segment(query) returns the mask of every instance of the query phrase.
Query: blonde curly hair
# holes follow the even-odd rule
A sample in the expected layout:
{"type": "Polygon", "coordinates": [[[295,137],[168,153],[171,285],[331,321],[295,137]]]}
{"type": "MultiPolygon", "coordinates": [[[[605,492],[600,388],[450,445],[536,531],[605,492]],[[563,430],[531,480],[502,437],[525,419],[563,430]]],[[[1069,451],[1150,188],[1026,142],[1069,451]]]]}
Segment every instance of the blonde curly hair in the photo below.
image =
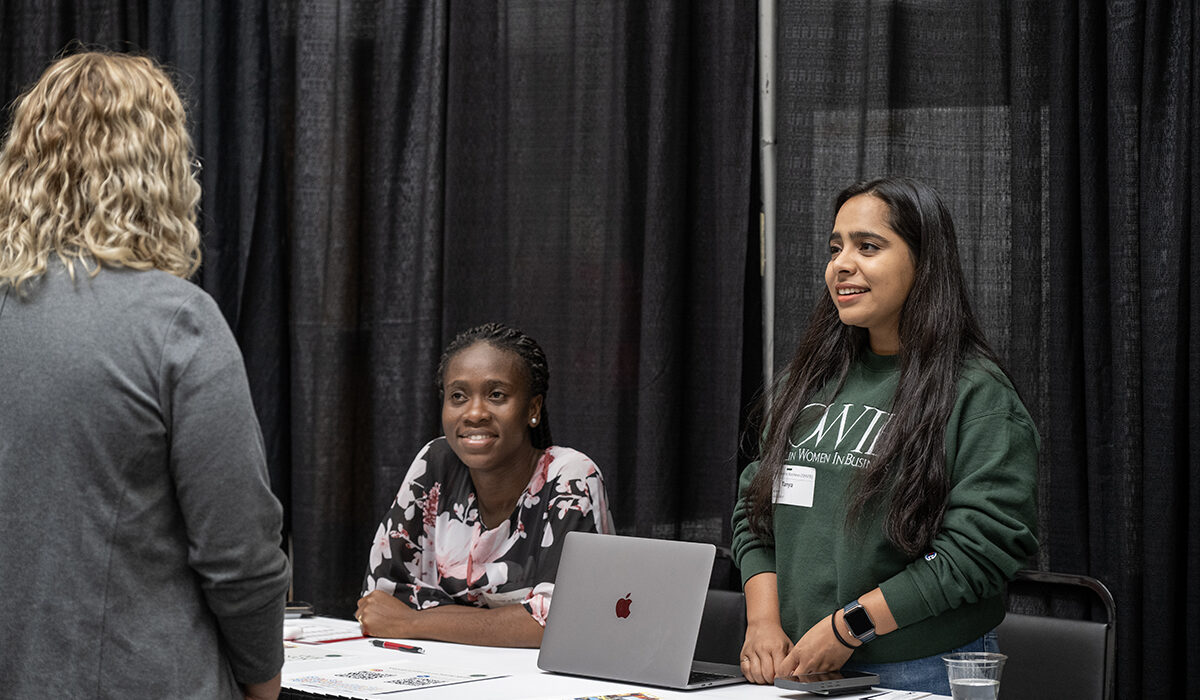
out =
{"type": "Polygon", "coordinates": [[[190,277],[200,265],[200,236],[195,224],[201,189],[192,170],[193,146],[186,128],[185,106],[165,72],[149,58],[93,51],[63,57],[50,65],[34,86],[16,100],[11,128],[0,153],[0,287],[7,283],[17,290],[44,274],[51,254],[57,254],[73,277],[75,262],[94,276],[103,265],[162,270],[184,278],[190,277]]]}

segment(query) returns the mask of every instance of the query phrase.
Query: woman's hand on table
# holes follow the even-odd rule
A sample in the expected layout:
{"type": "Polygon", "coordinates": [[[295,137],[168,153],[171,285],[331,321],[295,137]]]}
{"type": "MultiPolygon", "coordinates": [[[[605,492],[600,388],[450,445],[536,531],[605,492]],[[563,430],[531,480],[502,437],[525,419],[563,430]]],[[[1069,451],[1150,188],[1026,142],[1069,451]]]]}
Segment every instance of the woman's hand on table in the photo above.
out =
{"type": "Polygon", "coordinates": [[[777,675],[782,676],[838,670],[847,662],[853,651],[838,641],[834,635],[830,616],[826,616],[807,631],[789,652],[777,669],[777,675]]]}
{"type": "Polygon", "coordinates": [[[412,637],[412,628],[418,612],[390,594],[375,589],[358,601],[355,617],[359,622],[364,634],[370,636],[395,638],[412,637]]]}
{"type": "Polygon", "coordinates": [[[748,681],[758,684],[772,684],[780,667],[792,646],[791,641],[779,625],[766,623],[747,625],[745,641],[741,653],[741,669],[748,681]]]}

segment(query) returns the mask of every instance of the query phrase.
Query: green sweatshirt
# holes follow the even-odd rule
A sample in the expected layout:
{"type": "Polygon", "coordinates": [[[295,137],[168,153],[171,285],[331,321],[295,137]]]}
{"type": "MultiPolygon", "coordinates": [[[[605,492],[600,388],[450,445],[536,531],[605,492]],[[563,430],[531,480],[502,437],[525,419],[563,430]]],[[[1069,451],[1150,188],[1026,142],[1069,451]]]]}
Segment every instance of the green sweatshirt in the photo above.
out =
{"type": "Polygon", "coordinates": [[[733,521],[733,555],[744,581],[764,571],[777,573],[782,627],[794,642],[827,614],[879,586],[900,629],[860,647],[848,663],[886,663],[921,658],[962,646],[998,625],[1004,615],[1004,584],[1037,551],[1035,489],[1039,438],[1032,421],[1008,379],[990,361],[969,361],[958,383],[958,396],[947,425],[945,445],[951,488],[946,513],[930,552],[914,559],[900,552],[887,540],[882,527],[883,507],[864,513],[854,529],[846,528],[847,488],[854,469],[866,466],[886,424],[899,376],[898,359],[870,354],[852,367],[842,390],[830,404],[814,403],[805,408],[806,427],[794,432],[774,510],[775,544],[757,539],[749,528],[744,492],[759,467],[755,462],[742,473],[733,521]]]}

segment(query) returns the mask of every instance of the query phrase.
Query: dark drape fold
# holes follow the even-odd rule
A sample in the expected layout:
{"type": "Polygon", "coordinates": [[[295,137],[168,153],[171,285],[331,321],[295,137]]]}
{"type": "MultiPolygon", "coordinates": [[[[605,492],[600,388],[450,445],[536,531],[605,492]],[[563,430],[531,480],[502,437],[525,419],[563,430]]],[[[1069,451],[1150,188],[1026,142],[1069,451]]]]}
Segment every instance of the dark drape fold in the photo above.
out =
{"type": "Polygon", "coordinates": [[[524,328],[547,349],[551,371],[550,407],[555,441],[587,452],[603,470],[620,532],[725,542],[736,477],[735,457],[740,391],[743,272],[752,142],[754,16],[726,3],[548,3],[458,4],[451,9],[450,83],[447,132],[445,332],[488,320],[504,320],[524,328]]]}
{"type": "Polygon", "coordinates": [[[296,60],[279,67],[290,88],[282,121],[291,137],[283,146],[287,204],[291,219],[286,245],[288,307],[276,310],[287,320],[290,360],[291,508],[296,593],[324,609],[349,615],[360,592],[371,537],[418,447],[439,431],[432,390],[433,371],[440,353],[442,252],[446,13],[445,2],[389,4],[301,2],[294,15],[283,15],[285,51],[296,60]]]}
{"type": "MultiPolygon", "coordinates": [[[[1194,448],[1197,404],[1194,219],[1197,156],[1193,144],[1197,114],[1197,6],[1189,2],[1092,3],[1064,0],[1050,4],[1022,2],[975,8],[965,14],[957,3],[807,3],[780,7],[780,263],[783,305],[807,308],[820,290],[815,277],[823,261],[819,231],[828,229],[830,195],[850,180],[886,173],[915,175],[930,181],[946,195],[959,228],[961,253],[977,312],[1039,425],[1043,438],[1039,511],[1043,547],[1036,566],[1099,577],[1118,600],[1118,697],[1166,697],[1184,694],[1196,684],[1198,649],[1189,630],[1200,622],[1200,597],[1191,583],[1200,565],[1198,464],[1194,448]]],[[[777,311],[777,357],[784,362],[805,320],[777,311]]]]}
{"type": "Polygon", "coordinates": [[[1198,683],[1200,648],[1190,631],[1200,622],[1200,596],[1193,582],[1200,568],[1198,457],[1192,446],[1196,434],[1197,332],[1191,301],[1196,298],[1194,212],[1198,196],[1194,136],[1197,124],[1198,8],[1191,2],[1064,4],[1051,18],[1051,83],[1061,87],[1051,93],[1052,155],[1050,276],[1058,290],[1050,306],[1052,355],[1062,359],[1051,396],[1046,453],[1055,487],[1046,495],[1051,563],[1058,569],[1090,573],[1107,582],[1118,604],[1118,678],[1121,697],[1167,697],[1186,694],[1198,683]]]}

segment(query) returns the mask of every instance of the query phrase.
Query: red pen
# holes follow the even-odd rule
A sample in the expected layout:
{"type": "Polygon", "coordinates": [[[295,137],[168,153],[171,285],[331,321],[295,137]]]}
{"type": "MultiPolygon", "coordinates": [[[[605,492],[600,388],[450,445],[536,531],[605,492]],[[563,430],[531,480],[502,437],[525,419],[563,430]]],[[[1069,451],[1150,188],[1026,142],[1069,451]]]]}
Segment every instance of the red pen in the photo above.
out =
{"type": "Polygon", "coordinates": [[[375,639],[371,639],[371,643],[377,647],[413,653],[424,653],[423,649],[419,647],[400,643],[375,639]]]}

